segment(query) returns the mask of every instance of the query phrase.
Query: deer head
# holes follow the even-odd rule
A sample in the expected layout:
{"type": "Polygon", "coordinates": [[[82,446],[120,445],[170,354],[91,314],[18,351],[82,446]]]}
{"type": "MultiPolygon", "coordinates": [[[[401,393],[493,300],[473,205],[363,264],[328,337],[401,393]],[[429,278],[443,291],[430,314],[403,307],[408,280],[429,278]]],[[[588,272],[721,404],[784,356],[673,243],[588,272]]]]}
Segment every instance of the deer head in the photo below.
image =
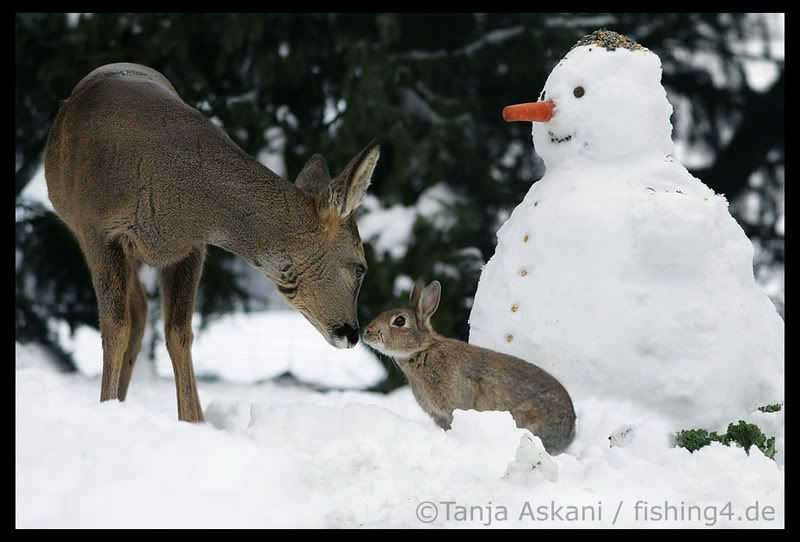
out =
{"type": "Polygon", "coordinates": [[[296,179],[295,186],[307,195],[313,209],[312,214],[317,224],[307,233],[295,239],[287,253],[287,261],[281,265],[279,278],[275,281],[280,292],[289,303],[309,320],[330,344],[338,348],[352,348],[358,341],[357,297],[368,266],[353,212],[360,204],[369,184],[380,155],[380,146],[374,141],[354,157],[340,174],[332,178],[324,158],[317,154],[308,161],[296,179]]]}

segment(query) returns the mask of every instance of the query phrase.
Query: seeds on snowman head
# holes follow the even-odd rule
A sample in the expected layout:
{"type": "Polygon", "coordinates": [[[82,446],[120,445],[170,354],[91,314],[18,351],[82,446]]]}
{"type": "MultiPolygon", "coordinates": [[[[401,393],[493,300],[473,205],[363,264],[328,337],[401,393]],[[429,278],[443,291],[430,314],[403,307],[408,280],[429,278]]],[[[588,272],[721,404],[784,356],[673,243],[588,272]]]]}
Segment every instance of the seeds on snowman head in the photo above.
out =
{"type": "Polygon", "coordinates": [[[522,277],[523,277],[527,276],[528,272],[526,269],[522,269],[519,271],[519,275],[522,277]]]}
{"type": "Polygon", "coordinates": [[[513,335],[509,334],[507,334],[506,337],[505,336],[507,342],[509,342],[509,343],[513,341],[513,335]]]}
{"type": "Polygon", "coordinates": [[[529,238],[529,235],[527,234],[526,233],[523,237],[523,242],[528,242],[529,238]]]}
{"type": "Polygon", "coordinates": [[[583,46],[598,46],[604,48],[609,51],[613,51],[617,48],[622,48],[634,51],[649,51],[647,48],[624,36],[604,28],[602,28],[582,37],[572,48],[583,46]]]}

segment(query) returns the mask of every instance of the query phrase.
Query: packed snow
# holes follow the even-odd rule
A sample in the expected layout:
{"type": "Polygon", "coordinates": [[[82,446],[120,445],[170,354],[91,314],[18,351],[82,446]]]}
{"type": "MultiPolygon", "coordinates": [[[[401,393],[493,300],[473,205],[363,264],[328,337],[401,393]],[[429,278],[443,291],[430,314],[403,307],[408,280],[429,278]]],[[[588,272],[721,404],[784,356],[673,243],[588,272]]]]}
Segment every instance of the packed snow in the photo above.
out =
{"type": "Polygon", "coordinates": [[[470,342],[532,361],[558,378],[576,400],[589,396],[630,400],[668,420],[674,430],[693,426],[720,429],[764,404],[783,401],[784,325],[772,302],[755,283],[753,272],[753,246],[729,212],[726,199],[712,191],[670,156],[672,150],[670,116],[672,110],[660,81],[660,59],[647,49],[608,49],[585,44],[570,51],[549,76],[540,98],[556,103],[551,120],[533,123],[533,141],[548,170],[498,231],[496,252],[482,271],[470,319],[470,342]]]}
{"type": "Polygon", "coordinates": [[[175,387],[171,379],[147,378],[132,381],[128,401],[99,403],[99,379],[53,371],[37,346],[16,344],[16,524],[18,528],[91,527],[172,528],[509,526],[532,527],[784,526],[783,443],[783,413],[755,413],[761,425],[779,437],[777,463],[752,447],[748,456],[743,449],[713,444],[694,453],[667,446],[664,424],[624,399],[575,397],[579,425],[575,441],[565,453],[551,458],[541,450],[539,439],[516,427],[508,413],[456,411],[452,430],[443,432],[419,409],[407,386],[387,395],[351,391],[322,393],[273,383],[253,385],[200,381],[199,390],[208,423],[195,425],[176,421],[175,387]],[[639,424],[632,441],[625,447],[609,447],[609,435],[631,419],[639,424]],[[670,521],[653,519],[667,505],[670,521]]]}

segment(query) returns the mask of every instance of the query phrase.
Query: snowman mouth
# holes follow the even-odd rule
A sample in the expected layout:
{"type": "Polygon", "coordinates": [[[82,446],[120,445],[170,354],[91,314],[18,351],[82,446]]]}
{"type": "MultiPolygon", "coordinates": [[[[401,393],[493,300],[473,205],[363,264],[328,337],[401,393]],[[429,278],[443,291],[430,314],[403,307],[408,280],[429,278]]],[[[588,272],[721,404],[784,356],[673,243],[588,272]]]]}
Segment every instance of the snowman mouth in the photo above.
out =
{"type": "Polygon", "coordinates": [[[558,136],[551,131],[548,130],[548,134],[550,138],[550,142],[553,143],[563,143],[567,142],[571,140],[573,136],[573,134],[561,137],[558,136]]]}

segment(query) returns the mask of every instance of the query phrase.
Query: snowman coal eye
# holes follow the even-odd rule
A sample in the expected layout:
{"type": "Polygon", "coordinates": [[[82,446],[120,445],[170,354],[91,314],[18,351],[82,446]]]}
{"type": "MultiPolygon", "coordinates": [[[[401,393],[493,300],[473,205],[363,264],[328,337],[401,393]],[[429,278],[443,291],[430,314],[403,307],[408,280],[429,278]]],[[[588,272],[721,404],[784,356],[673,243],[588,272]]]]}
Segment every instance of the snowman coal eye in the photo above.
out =
{"type": "Polygon", "coordinates": [[[393,325],[397,327],[404,327],[406,323],[406,318],[402,315],[397,315],[392,322],[392,326],[393,325]]]}
{"type": "Polygon", "coordinates": [[[573,91],[574,96],[577,98],[581,98],[585,93],[585,89],[581,86],[577,86],[573,91]]]}

